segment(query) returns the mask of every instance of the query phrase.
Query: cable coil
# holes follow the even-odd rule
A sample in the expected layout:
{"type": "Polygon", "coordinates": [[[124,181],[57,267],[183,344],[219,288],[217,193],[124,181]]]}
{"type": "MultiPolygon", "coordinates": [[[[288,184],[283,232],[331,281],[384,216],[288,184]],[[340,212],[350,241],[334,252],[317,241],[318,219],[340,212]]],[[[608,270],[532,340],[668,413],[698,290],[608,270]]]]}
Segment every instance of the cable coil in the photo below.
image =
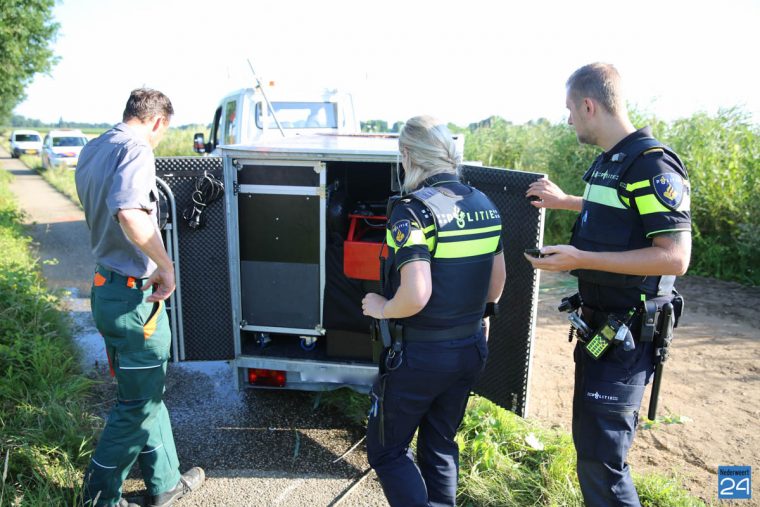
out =
{"type": "Polygon", "coordinates": [[[223,182],[210,174],[205,174],[195,180],[195,189],[191,195],[192,203],[183,210],[183,218],[188,221],[188,226],[192,229],[197,229],[202,228],[205,224],[206,217],[203,213],[210,204],[219,198],[223,194],[224,188],[223,182]]]}

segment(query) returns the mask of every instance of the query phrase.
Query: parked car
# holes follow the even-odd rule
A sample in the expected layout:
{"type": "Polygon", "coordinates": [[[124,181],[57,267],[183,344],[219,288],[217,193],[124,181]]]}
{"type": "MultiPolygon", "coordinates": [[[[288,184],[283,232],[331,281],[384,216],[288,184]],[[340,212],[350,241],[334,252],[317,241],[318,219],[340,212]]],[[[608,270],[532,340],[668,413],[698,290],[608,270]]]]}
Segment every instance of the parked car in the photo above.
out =
{"type": "Polygon", "coordinates": [[[10,141],[11,157],[16,158],[24,154],[29,154],[34,155],[39,154],[42,148],[42,139],[39,132],[32,130],[16,130],[11,133],[10,141]]]}
{"type": "Polygon", "coordinates": [[[79,130],[51,130],[45,137],[43,144],[41,155],[42,164],[44,168],[63,167],[75,168],[78,162],[78,158],[82,148],[88,141],[87,137],[79,130]]]}

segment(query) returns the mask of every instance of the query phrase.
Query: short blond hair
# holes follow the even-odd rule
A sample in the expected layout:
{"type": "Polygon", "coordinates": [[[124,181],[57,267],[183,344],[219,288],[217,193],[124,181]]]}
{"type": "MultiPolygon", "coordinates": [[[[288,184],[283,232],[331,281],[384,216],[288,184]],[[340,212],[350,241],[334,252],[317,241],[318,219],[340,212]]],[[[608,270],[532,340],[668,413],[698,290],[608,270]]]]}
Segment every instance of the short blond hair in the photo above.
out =
{"type": "Polygon", "coordinates": [[[626,110],[622,92],[622,80],[616,68],[611,64],[596,62],[584,66],[576,70],[567,80],[566,87],[568,94],[576,105],[584,98],[590,98],[603,106],[610,114],[617,114],[626,110]]]}

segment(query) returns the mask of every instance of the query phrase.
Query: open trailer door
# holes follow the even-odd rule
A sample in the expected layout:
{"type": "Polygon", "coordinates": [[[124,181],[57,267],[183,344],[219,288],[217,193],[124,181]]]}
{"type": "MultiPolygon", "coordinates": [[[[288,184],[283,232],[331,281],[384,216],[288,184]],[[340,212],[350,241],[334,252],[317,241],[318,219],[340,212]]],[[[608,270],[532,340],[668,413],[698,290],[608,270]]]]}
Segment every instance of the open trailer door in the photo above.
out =
{"type": "Polygon", "coordinates": [[[172,328],[172,360],[221,360],[234,358],[234,348],[229,277],[229,264],[225,199],[219,198],[204,209],[201,227],[191,227],[183,217],[183,211],[193,203],[193,194],[200,181],[206,176],[222,181],[222,159],[218,157],[161,157],[156,159],[156,171],[162,206],[160,218],[167,223],[163,230],[164,243],[174,263],[177,288],[167,306],[172,328]]]}
{"type": "Polygon", "coordinates": [[[489,338],[489,356],[486,369],[475,389],[476,393],[523,417],[528,413],[528,391],[531,361],[531,351],[535,329],[538,294],[539,274],[522,255],[525,248],[537,248],[542,244],[544,211],[531,205],[525,195],[528,184],[546,175],[519,171],[466,165],[462,169],[462,181],[486,193],[499,210],[502,220],[502,239],[507,270],[507,282],[499,304],[500,314],[491,318],[489,338]]]}

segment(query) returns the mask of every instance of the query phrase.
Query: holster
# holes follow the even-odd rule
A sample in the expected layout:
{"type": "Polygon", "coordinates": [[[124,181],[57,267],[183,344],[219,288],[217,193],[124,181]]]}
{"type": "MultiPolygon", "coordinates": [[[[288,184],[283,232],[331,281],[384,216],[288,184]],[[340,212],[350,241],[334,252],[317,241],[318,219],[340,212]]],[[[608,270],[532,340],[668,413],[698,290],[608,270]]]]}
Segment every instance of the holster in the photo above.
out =
{"type": "Polygon", "coordinates": [[[670,334],[672,339],[672,329],[677,327],[679,321],[684,309],[684,299],[677,291],[673,290],[673,299],[668,303],[666,303],[661,306],[652,300],[644,301],[640,333],[640,341],[645,342],[650,342],[654,340],[656,334],[667,328],[670,329],[670,334]],[[664,307],[669,304],[672,306],[672,311],[667,323],[665,320],[664,307]]]}

